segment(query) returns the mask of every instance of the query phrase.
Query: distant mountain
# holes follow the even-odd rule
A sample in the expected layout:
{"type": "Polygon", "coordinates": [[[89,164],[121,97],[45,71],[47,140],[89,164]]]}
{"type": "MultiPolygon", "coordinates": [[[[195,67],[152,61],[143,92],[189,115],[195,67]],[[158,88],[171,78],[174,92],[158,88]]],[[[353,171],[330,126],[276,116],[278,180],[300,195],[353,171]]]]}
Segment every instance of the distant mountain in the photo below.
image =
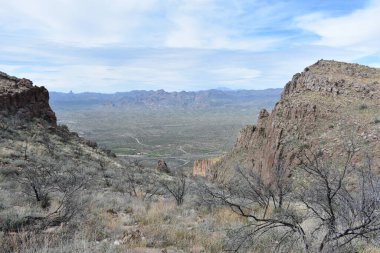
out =
{"type": "Polygon", "coordinates": [[[52,106],[56,108],[63,107],[84,107],[105,106],[120,107],[118,108],[129,107],[158,108],[181,108],[202,109],[230,107],[239,107],[259,104],[264,107],[268,105],[272,105],[280,96],[282,89],[250,90],[232,90],[210,89],[212,90],[196,91],[167,92],[163,90],[152,91],[139,90],[127,92],[118,92],[113,94],[91,93],[80,93],[76,94],[71,92],[70,93],[50,92],[52,106]]]}

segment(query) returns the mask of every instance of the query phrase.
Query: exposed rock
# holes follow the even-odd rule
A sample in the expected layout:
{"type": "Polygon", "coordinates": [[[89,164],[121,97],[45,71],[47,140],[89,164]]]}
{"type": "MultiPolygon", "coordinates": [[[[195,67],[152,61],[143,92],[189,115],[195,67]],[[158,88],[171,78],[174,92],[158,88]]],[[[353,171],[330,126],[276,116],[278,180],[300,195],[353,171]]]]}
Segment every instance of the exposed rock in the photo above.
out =
{"type": "Polygon", "coordinates": [[[90,147],[95,149],[96,148],[98,147],[97,143],[95,141],[84,139],[82,139],[82,143],[90,147]]]}
{"type": "Polygon", "coordinates": [[[215,159],[200,160],[196,160],[194,161],[193,170],[193,175],[196,176],[206,177],[210,179],[214,179],[215,176],[212,168],[220,161],[220,158],[213,158],[215,159]]]}
{"type": "Polygon", "coordinates": [[[354,97],[379,98],[379,82],[380,74],[379,69],[369,67],[357,64],[352,64],[334,61],[321,60],[309,67],[309,71],[295,74],[290,82],[287,83],[282,94],[283,99],[291,96],[295,94],[307,91],[316,91],[324,95],[331,96],[335,96],[342,95],[346,97],[354,97]]]}
{"type": "MultiPolygon", "coordinates": [[[[298,164],[297,156],[300,146],[305,144],[316,147],[323,144],[327,146],[326,151],[332,156],[339,157],[343,155],[345,142],[349,135],[347,131],[355,131],[356,142],[364,143],[375,162],[375,167],[380,170],[380,143],[376,141],[380,133],[380,128],[373,123],[375,118],[379,118],[380,108],[380,69],[372,68],[356,64],[351,64],[333,61],[320,60],[315,64],[306,68],[304,72],[295,74],[292,80],[286,84],[280,100],[270,114],[264,109],[259,114],[257,124],[248,126],[242,129],[232,151],[224,157],[222,162],[218,169],[223,171],[237,164],[260,171],[265,178],[269,180],[272,176],[271,171],[275,164],[280,163],[285,167],[293,167],[298,164]],[[358,130],[365,131],[366,135],[360,136],[358,130]]],[[[361,161],[360,156],[356,160],[361,161]]]]}
{"type": "Polygon", "coordinates": [[[142,234],[139,228],[135,227],[131,227],[131,228],[125,231],[121,240],[121,244],[127,244],[127,245],[139,243],[140,241],[144,239],[142,234]]]}
{"type": "Polygon", "coordinates": [[[45,87],[41,87],[33,86],[33,83],[27,79],[21,79],[9,76],[1,71],[0,74],[0,117],[11,116],[15,116],[22,120],[30,120],[33,118],[41,118],[56,126],[56,117],[49,105],[49,94],[45,87]]]}
{"type": "Polygon", "coordinates": [[[167,173],[169,174],[170,172],[170,170],[167,165],[165,161],[163,160],[159,160],[157,161],[156,170],[160,172],[167,173]]]}

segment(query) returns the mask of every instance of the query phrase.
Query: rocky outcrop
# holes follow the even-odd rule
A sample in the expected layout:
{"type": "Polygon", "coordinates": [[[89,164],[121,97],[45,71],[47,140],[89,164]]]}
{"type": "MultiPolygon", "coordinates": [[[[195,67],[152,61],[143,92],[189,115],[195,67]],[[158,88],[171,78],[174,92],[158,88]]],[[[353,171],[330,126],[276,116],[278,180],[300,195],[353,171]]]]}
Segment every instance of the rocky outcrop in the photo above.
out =
{"type": "Polygon", "coordinates": [[[170,173],[170,169],[169,168],[164,160],[159,160],[157,161],[156,170],[159,172],[168,173],[168,174],[170,173]]]}
{"type": "Polygon", "coordinates": [[[272,175],[271,171],[274,166],[280,163],[285,167],[293,167],[298,164],[297,156],[302,145],[316,146],[323,146],[325,152],[333,156],[338,157],[342,155],[347,138],[354,136],[356,142],[360,143],[370,153],[375,162],[375,167],[380,170],[379,156],[380,146],[380,127],[378,121],[380,117],[380,69],[372,68],[356,64],[351,64],[333,61],[320,60],[315,64],[305,69],[304,72],[295,74],[290,82],[286,84],[280,100],[269,114],[265,109],[260,112],[256,125],[251,125],[242,129],[233,149],[230,153],[223,158],[222,165],[217,169],[227,169],[237,164],[260,171],[265,178],[270,179],[272,175]]]}
{"type": "Polygon", "coordinates": [[[301,93],[307,91],[315,91],[330,96],[363,97],[372,98],[379,97],[379,70],[375,68],[371,68],[357,64],[350,64],[341,62],[320,60],[315,64],[309,67],[305,68],[304,72],[295,74],[290,82],[287,83],[282,94],[282,98],[286,98],[287,96],[291,96],[296,93],[301,93]]]}
{"type": "Polygon", "coordinates": [[[0,117],[13,116],[17,116],[21,120],[30,120],[34,118],[40,118],[45,120],[54,125],[56,125],[56,117],[49,105],[49,94],[46,88],[43,87],[33,86],[32,81],[9,76],[7,74],[0,72],[0,117]]]}
{"type": "Polygon", "coordinates": [[[195,176],[208,177],[206,178],[213,179],[214,177],[214,173],[213,169],[216,164],[220,161],[220,158],[215,158],[213,159],[199,160],[195,160],[193,166],[193,175],[195,176]]]}

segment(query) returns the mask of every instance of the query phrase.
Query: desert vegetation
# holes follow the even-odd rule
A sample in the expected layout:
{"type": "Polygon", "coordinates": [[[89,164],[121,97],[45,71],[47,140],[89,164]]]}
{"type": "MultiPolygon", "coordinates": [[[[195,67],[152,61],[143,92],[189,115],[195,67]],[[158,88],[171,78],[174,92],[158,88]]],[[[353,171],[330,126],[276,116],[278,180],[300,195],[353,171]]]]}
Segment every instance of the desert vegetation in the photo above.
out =
{"type": "Polygon", "coordinates": [[[220,252],[224,235],[217,223],[222,222],[227,226],[229,222],[234,222],[240,218],[231,214],[229,210],[219,209],[209,212],[206,207],[196,205],[197,198],[195,182],[188,174],[176,173],[172,174],[160,173],[151,168],[146,168],[138,160],[116,160],[101,149],[88,144],[64,126],[53,128],[38,120],[15,125],[12,120],[3,120],[5,130],[1,132],[1,161],[0,192],[2,199],[0,211],[0,243],[2,252],[123,252],[128,249],[143,250],[159,250],[166,247],[170,252],[206,251],[211,252],[220,252]],[[212,240],[206,240],[208,233],[216,233],[212,240]],[[228,217],[227,222],[222,216],[228,217]]]}
{"type": "MultiPolygon", "coordinates": [[[[50,132],[38,127],[41,122],[34,122],[11,130],[14,126],[7,125],[1,136],[2,143],[7,143],[8,151],[2,150],[1,195],[4,200],[0,209],[1,232],[1,247],[4,252],[124,252],[128,250],[135,252],[160,252],[162,248],[170,252],[329,252],[356,252],[378,247],[380,224],[379,178],[372,169],[370,156],[359,166],[351,163],[359,148],[352,144],[346,151],[346,158],[339,161],[329,159],[319,150],[309,150],[306,146],[298,158],[300,162],[297,168],[286,170],[279,163],[273,169],[273,175],[269,181],[252,169],[237,166],[229,179],[210,182],[182,172],[162,173],[143,165],[137,160],[117,160],[99,148],[81,144],[78,136],[59,126],[50,132]]],[[[11,120],[3,124],[13,124],[11,120]]]]}
{"type": "Polygon", "coordinates": [[[264,182],[261,175],[249,169],[236,168],[233,179],[219,187],[204,185],[204,192],[203,197],[206,202],[228,207],[236,214],[247,219],[247,223],[237,229],[232,230],[227,241],[226,250],[234,252],[250,252],[249,250],[264,252],[269,249],[274,252],[356,252],[361,250],[369,244],[378,247],[380,232],[380,178],[372,167],[371,157],[365,154],[365,159],[361,165],[353,165],[352,160],[359,148],[353,144],[349,142],[344,159],[333,160],[325,155],[321,149],[315,150],[304,148],[298,157],[300,165],[289,171],[281,172],[281,166],[275,165],[271,179],[264,182]]]}
{"type": "MultiPolygon", "coordinates": [[[[101,139],[110,133],[110,139],[103,139],[103,145],[85,139],[79,134],[70,131],[71,126],[57,124],[55,116],[48,104],[46,89],[35,88],[36,95],[23,88],[19,93],[8,92],[2,98],[5,105],[0,112],[0,252],[200,252],[240,252],[244,253],[277,252],[338,252],[359,253],[380,252],[380,208],[379,147],[377,83],[370,79],[378,77],[375,69],[360,67],[361,71],[368,72],[364,84],[352,83],[350,77],[355,66],[331,61],[320,61],[292,79],[286,86],[282,98],[270,114],[267,110],[260,111],[257,124],[244,128],[231,151],[213,163],[206,163],[204,177],[195,177],[186,165],[194,158],[220,155],[222,149],[228,149],[222,144],[233,135],[219,137],[223,133],[230,133],[230,127],[238,124],[220,124],[220,116],[232,112],[227,110],[220,114],[210,111],[186,121],[185,117],[194,116],[194,111],[186,115],[170,109],[164,118],[156,110],[131,112],[131,123],[128,127],[124,117],[116,115],[110,129],[95,137],[101,139]],[[141,154],[118,156],[103,146],[116,140],[113,149],[123,142],[123,150],[132,142],[140,148],[141,154]],[[335,73],[338,78],[348,74],[347,81],[325,79],[318,71],[335,73]],[[31,105],[15,99],[23,95],[35,98],[37,102],[31,105]],[[176,135],[166,139],[170,131],[161,125],[165,123],[176,129],[176,135]],[[164,157],[182,162],[180,164],[166,163],[164,157]],[[152,166],[145,161],[148,157],[157,166],[152,166]]],[[[91,113],[73,112],[73,120],[88,116],[93,120],[99,120],[97,125],[88,120],[81,124],[93,124],[93,129],[100,131],[109,112],[98,108],[91,113]]],[[[26,80],[1,75],[3,79],[18,85],[26,80]]],[[[237,112],[228,121],[239,117],[237,112]]]]}

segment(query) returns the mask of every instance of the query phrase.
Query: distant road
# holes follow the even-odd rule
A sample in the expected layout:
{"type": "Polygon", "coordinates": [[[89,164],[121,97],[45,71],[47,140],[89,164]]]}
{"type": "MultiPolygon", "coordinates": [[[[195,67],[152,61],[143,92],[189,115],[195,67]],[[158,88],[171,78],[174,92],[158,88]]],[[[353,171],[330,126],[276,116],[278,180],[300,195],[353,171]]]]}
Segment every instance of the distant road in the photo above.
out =
{"type": "Polygon", "coordinates": [[[179,150],[185,154],[190,154],[188,152],[184,150],[182,146],[181,147],[180,145],[179,150]]]}
{"type": "Polygon", "coordinates": [[[126,134],[122,134],[124,135],[120,135],[124,137],[129,137],[133,139],[140,145],[145,146],[150,146],[148,145],[147,145],[141,142],[140,141],[138,138],[131,135],[126,134]]]}
{"type": "Polygon", "coordinates": [[[143,146],[148,146],[145,144],[141,143],[137,137],[129,136],[134,139],[135,139],[135,141],[139,144],[143,146]]]}

